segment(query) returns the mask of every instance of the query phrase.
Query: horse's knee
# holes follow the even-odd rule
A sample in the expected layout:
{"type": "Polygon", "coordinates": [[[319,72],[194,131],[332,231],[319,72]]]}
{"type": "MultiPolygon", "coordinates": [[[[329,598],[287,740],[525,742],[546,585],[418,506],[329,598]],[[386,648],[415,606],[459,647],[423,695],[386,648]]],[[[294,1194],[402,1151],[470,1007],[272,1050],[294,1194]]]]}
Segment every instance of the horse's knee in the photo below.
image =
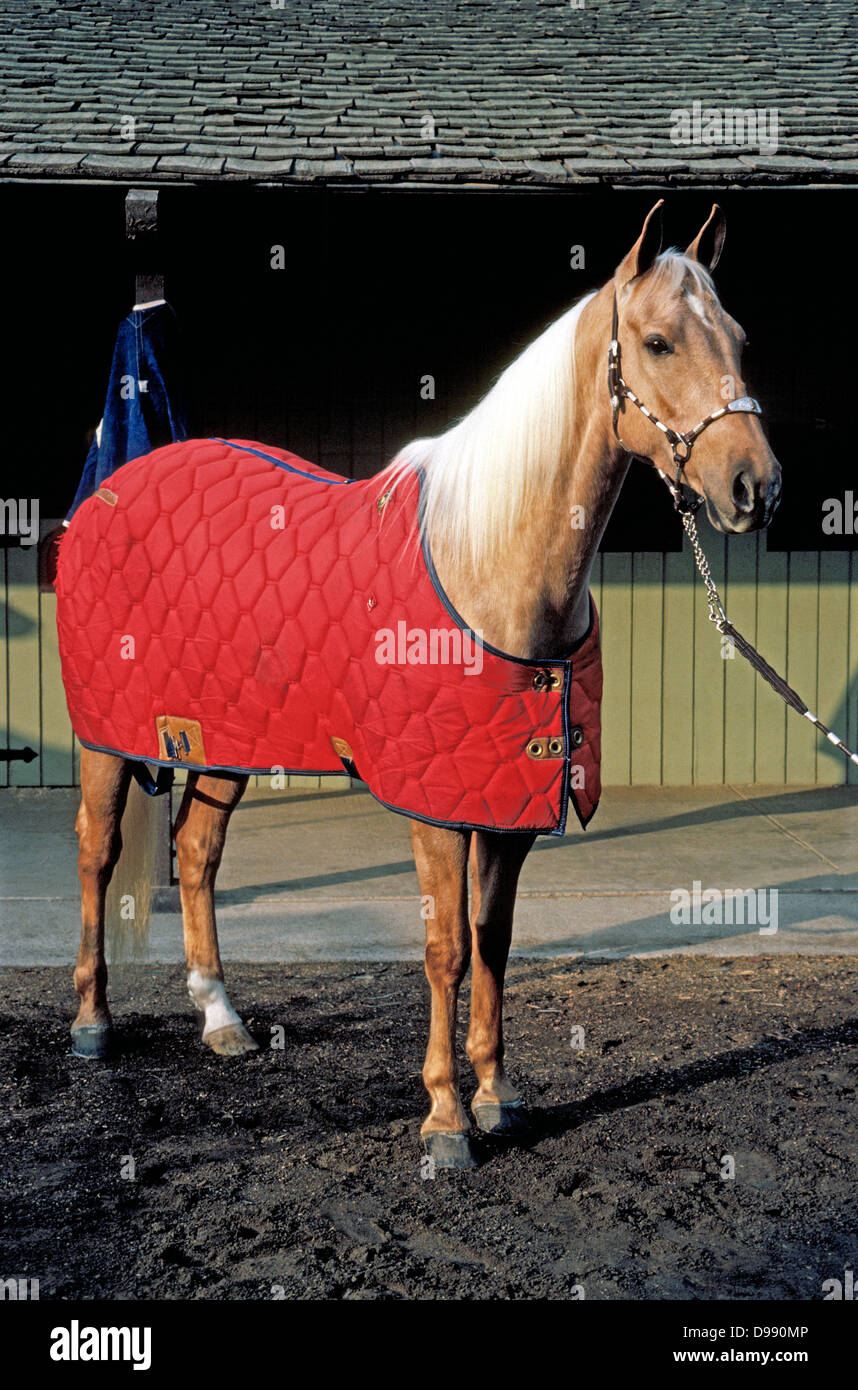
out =
{"type": "Polygon", "coordinates": [[[118,827],[111,833],[99,832],[88,819],[81,824],[79,817],[78,832],[78,871],[81,879],[94,878],[98,880],[105,878],[109,879],[121,852],[122,842],[118,827]]]}
{"type": "Polygon", "coordinates": [[[202,887],[209,862],[208,848],[202,836],[185,826],[177,831],[175,839],[177,864],[180,881],[183,887],[194,890],[202,887]]]}
{"type": "Polygon", "coordinates": [[[427,976],[433,985],[444,988],[459,988],[470,964],[471,953],[470,942],[448,941],[427,944],[425,958],[427,976]]]}

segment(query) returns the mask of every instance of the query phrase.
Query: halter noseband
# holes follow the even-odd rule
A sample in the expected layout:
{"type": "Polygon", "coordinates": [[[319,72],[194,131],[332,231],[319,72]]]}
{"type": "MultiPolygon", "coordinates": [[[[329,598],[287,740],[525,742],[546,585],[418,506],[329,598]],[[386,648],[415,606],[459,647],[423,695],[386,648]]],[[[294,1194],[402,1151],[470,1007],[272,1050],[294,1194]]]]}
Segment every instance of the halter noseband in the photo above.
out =
{"type": "Polygon", "coordinates": [[[690,502],[685,500],[682,491],[682,473],[690,457],[693,446],[700,434],[712,423],[730,414],[741,413],[761,415],[762,410],[758,402],[750,396],[737,397],[707,416],[689,431],[680,433],[668,427],[653,414],[627,385],[622,376],[618,335],[618,308],[616,292],[613,299],[612,334],[608,355],[608,387],[611,400],[613,429],[616,439],[627,453],[635,454],[623,441],[618,430],[618,417],[624,399],[631,401],[665,436],[672,450],[676,472],[673,482],[661,469],[657,469],[672,494],[675,509],[680,513],[696,513],[703,499],[697,496],[690,502]]]}

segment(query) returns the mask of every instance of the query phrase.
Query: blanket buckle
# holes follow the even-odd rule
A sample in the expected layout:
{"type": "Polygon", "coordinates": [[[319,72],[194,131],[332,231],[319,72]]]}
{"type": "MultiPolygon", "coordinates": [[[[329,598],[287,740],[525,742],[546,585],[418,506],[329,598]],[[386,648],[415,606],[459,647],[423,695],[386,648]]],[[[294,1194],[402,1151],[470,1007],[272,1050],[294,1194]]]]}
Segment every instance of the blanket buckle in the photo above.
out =
{"type": "Polygon", "coordinates": [[[156,717],[156,728],[161,756],[169,761],[178,762],[188,761],[203,766],[207,765],[200,722],[179,716],[160,715],[156,717]]]}

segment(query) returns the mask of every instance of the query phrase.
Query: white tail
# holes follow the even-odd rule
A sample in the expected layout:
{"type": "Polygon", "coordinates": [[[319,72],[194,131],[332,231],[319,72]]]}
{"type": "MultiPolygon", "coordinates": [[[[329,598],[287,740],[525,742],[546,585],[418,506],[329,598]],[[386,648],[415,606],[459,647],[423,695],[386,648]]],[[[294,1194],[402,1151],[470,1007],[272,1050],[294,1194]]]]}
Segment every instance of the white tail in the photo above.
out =
{"type": "Polygon", "coordinates": [[[148,942],[148,931],[151,912],[151,885],[157,857],[157,839],[162,830],[159,800],[146,795],[132,777],[121,825],[122,850],[107,892],[105,907],[105,933],[109,960],[111,964],[144,958],[148,942]]]}

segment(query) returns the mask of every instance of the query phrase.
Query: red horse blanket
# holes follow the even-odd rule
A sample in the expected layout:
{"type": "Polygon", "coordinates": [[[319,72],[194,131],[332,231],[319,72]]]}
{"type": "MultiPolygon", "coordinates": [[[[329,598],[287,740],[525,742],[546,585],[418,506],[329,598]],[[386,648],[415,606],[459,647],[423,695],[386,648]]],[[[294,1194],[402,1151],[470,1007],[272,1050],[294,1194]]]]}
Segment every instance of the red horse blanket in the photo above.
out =
{"type": "Polygon", "coordinates": [[[381,803],[404,814],[451,827],[563,833],[570,799],[583,826],[599,801],[601,664],[595,607],[589,632],[570,655],[526,661],[496,650],[468,627],[444,594],[418,523],[422,477],[407,473],[390,493],[380,494],[380,480],[348,481],[274,447],[214,439],[175,443],[123,466],[76,513],[60,546],[57,583],[59,642],[66,695],[74,730],[83,745],[152,764],[255,773],[348,773],[365,781],[381,803]]]}

